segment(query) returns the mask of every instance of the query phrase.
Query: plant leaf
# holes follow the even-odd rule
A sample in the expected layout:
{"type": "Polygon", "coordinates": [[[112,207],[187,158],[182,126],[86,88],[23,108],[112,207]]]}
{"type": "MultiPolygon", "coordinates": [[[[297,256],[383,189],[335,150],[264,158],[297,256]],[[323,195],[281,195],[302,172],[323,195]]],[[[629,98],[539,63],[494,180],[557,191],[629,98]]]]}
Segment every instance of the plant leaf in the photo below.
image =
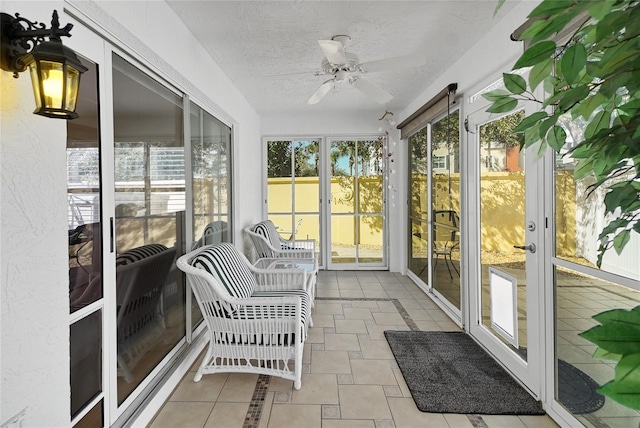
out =
{"type": "Polygon", "coordinates": [[[608,129],[610,125],[611,113],[607,110],[602,110],[597,113],[589,123],[585,129],[584,135],[586,139],[589,139],[596,135],[603,129],[608,129]]]}
{"type": "Polygon", "coordinates": [[[503,79],[505,86],[508,90],[514,94],[520,94],[524,93],[527,88],[526,81],[522,76],[515,74],[503,73],[503,79]]]}
{"type": "Polygon", "coordinates": [[[534,91],[543,80],[551,75],[552,69],[552,61],[550,57],[548,60],[541,62],[537,64],[530,70],[529,75],[529,84],[532,92],[534,91]]]}
{"type": "Polygon", "coordinates": [[[629,325],[618,323],[607,323],[607,324],[596,326],[578,335],[592,342],[598,346],[609,352],[623,354],[640,353],[640,330],[629,325]]]}
{"type": "Polygon", "coordinates": [[[631,354],[623,356],[617,364],[615,372],[615,380],[621,388],[628,386],[630,390],[634,390],[640,392],[639,384],[640,386],[640,354],[631,354]]]}
{"type": "Polygon", "coordinates": [[[498,89],[488,92],[482,94],[482,97],[488,100],[493,102],[497,100],[498,99],[511,95],[511,92],[508,91],[504,89],[498,89]]]}
{"type": "Polygon", "coordinates": [[[567,83],[571,85],[577,81],[581,71],[585,68],[587,59],[587,52],[585,46],[581,44],[576,44],[569,47],[564,53],[560,61],[560,70],[567,83]]]}
{"type": "Polygon", "coordinates": [[[609,352],[606,351],[601,348],[597,347],[595,353],[594,351],[593,358],[594,358],[613,361],[619,361],[622,357],[622,355],[609,352]]]}
{"type": "Polygon", "coordinates": [[[503,97],[496,100],[486,111],[490,113],[500,113],[507,112],[512,110],[516,107],[518,103],[517,99],[510,97],[503,97]]]}
{"type": "Polygon", "coordinates": [[[627,407],[633,409],[640,410],[640,391],[626,391],[622,388],[619,387],[615,381],[611,381],[601,387],[596,391],[627,407]]]}
{"type": "Polygon", "coordinates": [[[611,9],[613,5],[613,1],[597,1],[590,6],[588,10],[590,16],[599,20],[603,19],[607,15],[611,9]]]}
{"type": "Polygon", "coordinates": [[[540,121],[544,118],[548,117],[548,114],[544,111],[538,111],[524,118],[513,130],[513,132],[522,132],[534,125],[536,122],[540,121]]]}
{"type": "Polygon", "coordinates": [[[609,101],[602,94],[598,93],[586,98],[582,103],[581,101],[578,111],[582,117],[586,120],[588,120],[596,109],[604,104],[605,104],[609,101]]]}
{"type": "Polygon", "coordinates": [[[556,49],[556,43],[552,41],[542,41],[531,46],[524,52],[514,65],[513,70],[529,66],[533,66],[541,62],[549,59],[556,49]]]}
{"type": "Polygon", "coordinates": [[[616,235],[614,239],[613,240],[614,249],[615,249],[618,255],[620,255],[626,244],[629,242],[630,238],[630,231],[628,230],[624,230],[617,235],[616,235]]]}
{"type": "Polygon", "coordinates": [[[553,15],[566,10],[575,3],[571,0],[547,0],[540,3],[527,17],[537,17],[544,16],[553,15]]]}
{"type": "Polygon", "coordinates": [[[565,130],[561,126],[555,125],[547,135],[547,142],[554,150],[559,151],[564,146],[566,139],[567,135],[565,130]]]}

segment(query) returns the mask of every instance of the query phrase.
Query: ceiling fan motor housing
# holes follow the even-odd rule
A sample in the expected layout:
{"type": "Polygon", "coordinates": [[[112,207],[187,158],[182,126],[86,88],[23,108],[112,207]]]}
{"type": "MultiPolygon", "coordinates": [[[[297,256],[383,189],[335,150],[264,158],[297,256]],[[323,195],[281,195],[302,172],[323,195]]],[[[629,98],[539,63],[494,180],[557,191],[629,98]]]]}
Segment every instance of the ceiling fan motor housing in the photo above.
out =
{"type": "Polygon", "coordinates": [[[356,54],[349,53],[345,53],[346,59],[347,59],[346,64],[334,64],[325,59],[322,61],[321,66],[322,70],[327,74],[334,74],[340,71],[350,72],[354,72],[358,71],[359,59],[356,54]]]}

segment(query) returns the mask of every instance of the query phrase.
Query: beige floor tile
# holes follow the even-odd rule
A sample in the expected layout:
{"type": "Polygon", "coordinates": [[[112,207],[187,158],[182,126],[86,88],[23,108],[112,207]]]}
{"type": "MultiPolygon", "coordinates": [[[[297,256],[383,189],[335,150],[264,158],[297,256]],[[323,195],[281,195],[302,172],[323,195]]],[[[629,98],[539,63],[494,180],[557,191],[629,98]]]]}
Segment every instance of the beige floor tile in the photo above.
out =
{"type": "Polygon", "coordinates": [[[258,376],[257,374],[236,373],[231,373],[222,389],[219,396],[218,401],[223,402],[240,402],[247,403],[251,401],[257,380],[258,376]]]}
{"type": "Polygon", "coordinates": [[[359,282],[357,281],[340,281],[339,284],[339,289],[342,290],[361,290],[362,288],[359,282]]]}
{"type": "Polygon", "coordinates": [[[229,403],[219,402],[214,407],[208,420],[204,427],[205,428],[234,427],[241,427],[244,423],[249,404],[247,403],[229,403]]]}
{"type": "Polygon", "coordinates": [[[321,428],[321,405],[296,405],[274,404],[271,410],[268,427],[273,428],[321,428]]]}
{"type": "Polygon", "coordinates": [[[395,325],[367,325],[367,332],[369,335],[371,340],[386,340],[384,335],[384,331],[389,330],[398,330],[398,327],[395,325]]]}
{"type": "Polygon", "coordinates": [[[360,344],[360,348],[364,359],[389,359],[393,360],[394,358],[393,354],[386,340],[370,340],[366,341],[362,341],[360,344]]]}
{"type": "Polygon", "coordinates": [[[376,428],[374,420],[334,420],[326,419],[322,421],[322,428],[376,428]]]}
{"type": "Polygon", "coordinates": [[[441,327],[440,326],[436,321],[430,320],[432,321],[426,320],[418,320],[416,321],[415,322],[416,326],[422,331],[442,331],[441,327]]]}
{"type": "Polygon", "coordinates": [[[340,408],[342,419],[369,419],[388,420],[392,418],[382,386],[376,385],[339,385],[340,408]]]}
{"type": "Polygon", "coordinates": [[[364,297],[369,298],[385,298],[389,297],[388,293],[384,291],[370,290],[363,290],[364,297]]]}
{"type": "Polygon", "coordinates": [[[293,388],[293,381],[279,377],[271,376],[268,390],[271,392],[291,392],[293,388]]]}
{"type": "Polygon", "coordinates": [[[343,308],[341,303],[337,303],[333,302],[330,303],[321,301],[316,301],[315,310],[315,314],[332,314],[332,315],[336,314],[343,315],[343,308]]]}
{"type": "Polygon", "coordinates": [[[381,312],[384,312],[397,313],[398,311],[396,307],[393,302],[389,301],[378,301],[378,306],[381,312]]]}
{"type": "Polygon", "coordinates": [[[324,333],[323,328],[319,328],[313,327],[308,330],[308,333],[307,338],[305,344],[322,343],[324,343],[324,333]]]}
{"type": "Polygon", "coordinates": [[[442,414],[450,427],[461,428],[472,428],[473,426],[467,415],[459,414],[442,414]]]}
{"type": "Polygon", "coordinates": [[[504,415],[482,415],[483,419],[490,428],[526,428],[526,426],[518,416],[504,415]]]}
{"type": "Polygon", "coordinates": [[[391,385],[397,384],[391,365],[389,360],[363,360],[351,360],[352,371],[355,384],[391,385]]]}
{"type": "Polygon", "coordinates": [[[312,351],[311,373],[321,373],[340,374],[344,373],[351,374],[351,367],[347,351],[312,351]]]}
{"type": "Polygon", "coordinates": [[[360,351],[360,345],[356,334],[325,334],[325,350],[328,351],[332,350],[351,351],[360,351]]]}
{"type": "Polygon", "coordinates": [[[366,297],[361,289],[341,289],[340,292],[340,297],[349,298],[361,298],[366,297]]]}
{"type": "Polygon", "coordinates": [[[275,392],[268,392],[265,397],[259,423],[257,428],[267,428],[275,395],[275,392]]]}
{"type": "Polygon", "coordinates": [[[303,351],[303,356],[302,360],[303,364],[310,364],[311,360],[311,353],[313,344],[311,343],[305,343],[305,345],[303,351]]]}
{"type": "Polygon", "coordinates": [[[404,397],[412,397],[411,393],[408,387],[400,369],[393,369],[393,372],[399,387],[404,397]]]}
{"type": "Polygon", "coordinates": [[[527,428],[556,428],[560,426],[547,415],[539,416],[534,416],[522,415],[518,417],[520,418],[527,428]]]}
{"type": "Polygon", "coordinates": [[[152,422],[149,428],[173,428],[177,427],[186,428],[202,428],[206,422],[214,406],[214,403],[204,402],[167,402],[152,422]]]}
{"type": "Polygon", "coordinates": [[[326,327],[330,328],[334,328],[335,326],[333,314],[323,314],[313,313],[313,320],[314,328],[322,328],[326,327]]]}
{"type": "Polygon", "coordinates": [[[373,301],[364,300],[360,301],[351,301],[352,308],[374,308],[377,310],[379,309],[377,301],[373,301]]]}
{"type": "Polygon", "coordinates": [[[405,323],[404,319],[400,315],[400,314],[396,312],[394,313],[373,313],[373,316],[377,324],[382,325],[404,325],[405,323]]]}
{"type": "Polygon", "coordinates": [[[312,374],[302,374],[302,388],[299,390],[294,390],[292,397],[292,404],[339,404],[338,396],[337,379],[336,374],[312,374]]]}
{"type": "Polygon", "coordinates": [[[344,315],[346,320],[368,320],[373,319],[371,312],[368,308],[344,308],[344,315]]]}
{"type": "Polygon", "coordinates": [[[390,410],[391,410],[396,427],[428,427],[449,428],[449,425],[442,414],[428,413],[418,410],[413,399],[411,398],[401,398],[389,397],[388,399],[390,410]]]}
{"type": "Polygon", "coordinates": [[[336,333],[356,333],[354,334],[363,333],[368,333],[367,328],[363,320],[335,320],[336,333]]]}
{"type": "Polygon", "coordinates": [[[187,373],[172,395],[169,401],[216,401],[228,377],[228,373],[222,373],[203,375],[202,379],[198,382],[193,382],[193,373],[187,373]]]}
{"type": "Polygon", "coordinates": [[[317,289],[316,292],[316,297],[321,298],[335,298],[342,297],[340,294],[340,290],[336,288],[337,289],[327,289],[323,288],[321,289],[317,289]]]}

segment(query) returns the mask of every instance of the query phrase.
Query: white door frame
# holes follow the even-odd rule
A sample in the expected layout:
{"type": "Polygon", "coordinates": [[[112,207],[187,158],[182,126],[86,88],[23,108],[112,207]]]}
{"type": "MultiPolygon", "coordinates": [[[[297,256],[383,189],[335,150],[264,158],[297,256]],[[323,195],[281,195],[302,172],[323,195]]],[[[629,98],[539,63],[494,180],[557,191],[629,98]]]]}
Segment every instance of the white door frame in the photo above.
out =
{"type": "MultiPolygon", "coordinates": [[[[527,315],[527,343],[528,349],[526,362],[485,327],[482,323],[481,298],[480,227],[480,177],[478,165],[479,151],[476,134],[478,126],[506,115],[484,113],[490,103],[482,98],[478,97],[471,101],[467,109],[470,113],[466,114],[467,126],[467,167],[469,188],[467,210],[465,218],[469,251],[467,288],[469,299],[469,316],[467,324],[470,334],[504,366],[539,400],[541,396],[543,380],[544,338],[541,334],[545,331],[543,327],[544,301],[545,232],[544,161],[536,161],[536,156],[531,148],[526,149],[525,164],[525,222],[535,222],[535,230],[525,230],[526,242],[513,242],[514,245],[536,244],[536,253],[526,251],[527,315]]],[[[524,106],[526,114],[532,113],[536,107],[532,104],[524,106]]]]}

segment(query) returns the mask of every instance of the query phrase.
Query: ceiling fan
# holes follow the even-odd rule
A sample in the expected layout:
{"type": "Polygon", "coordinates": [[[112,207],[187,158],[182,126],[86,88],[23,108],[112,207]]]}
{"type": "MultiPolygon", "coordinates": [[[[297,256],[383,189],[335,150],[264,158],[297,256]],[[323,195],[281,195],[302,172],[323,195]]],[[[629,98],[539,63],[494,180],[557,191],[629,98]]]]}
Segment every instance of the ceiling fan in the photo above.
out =
{"type": "Polygon", "coordinates": [[[308,100],[308,104],[316,104],[339,82],[347,82],[380,104],[385,104],[393,98],[391,94],[360,76],[372,72],[384,71],[407,67],[419,66],[425,64],[425,58],[420,54],[412,54],[360,63],[359,58],[354,54],[346,52],[345,48],[351,39],[348,35],[336,35],[330,40],[317,40],[326,58],[321,63],[322,70],[317,75],[327,75],[332,76],[329,80],[325,81],[308,100]]]}

